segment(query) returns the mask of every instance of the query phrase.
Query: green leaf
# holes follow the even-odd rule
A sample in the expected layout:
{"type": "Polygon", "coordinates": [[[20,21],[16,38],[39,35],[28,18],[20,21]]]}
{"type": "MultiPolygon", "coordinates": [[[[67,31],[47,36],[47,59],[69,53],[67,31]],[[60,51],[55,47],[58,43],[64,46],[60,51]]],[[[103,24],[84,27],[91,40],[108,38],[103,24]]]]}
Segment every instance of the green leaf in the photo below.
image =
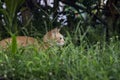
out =
{"type": "Polygon", "coordinates": [[[11,48],[13,54],[15,54],[17,51],[17,42],[16,37],[13,33],[12,35],[12,39],[11,48]]]}
{"type": "Polygon", "coordinates": [[[5,0],[6,5],[7,9],[8,12],[10,17],[13,18],[15,17],[16,13],[16,12],[19,8],[24,2],[26,0],[5,0]]]}

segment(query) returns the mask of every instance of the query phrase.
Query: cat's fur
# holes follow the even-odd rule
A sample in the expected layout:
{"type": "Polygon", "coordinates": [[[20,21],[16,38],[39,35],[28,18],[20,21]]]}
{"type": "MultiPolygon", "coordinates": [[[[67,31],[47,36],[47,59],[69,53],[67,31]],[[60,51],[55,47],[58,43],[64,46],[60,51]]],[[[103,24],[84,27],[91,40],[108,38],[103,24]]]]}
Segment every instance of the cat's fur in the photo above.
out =
{"type": "MultiPolygon", "coordinates": [[[[40,48],[44,49],[42,48],[46,49],[50,47],[51,46],[57,45],[61,46],[64,45],[64,41],[65,42],[63,38],[63,36],[64,35],[60,34],[59,30],[60,32],[60,29],[56,28],[54,29],[53,29],[45,34],[43,38],[43,43],[40,44],[40,48]]],[[[38,39],[32,38],[34,37],[22,36],[18,36],[16,37],[17,45],[20,46],[24,46],[25,47],[29,45],[37,45],[38,47],[39,44],[37,40],[38,39]]],[[[8,44],[11,44],[12,40],[12,38],[6,38],[8,39],[4,39],[0,41],[0,45],[2,48],[6,48],[10,45],[8,44]]]]}

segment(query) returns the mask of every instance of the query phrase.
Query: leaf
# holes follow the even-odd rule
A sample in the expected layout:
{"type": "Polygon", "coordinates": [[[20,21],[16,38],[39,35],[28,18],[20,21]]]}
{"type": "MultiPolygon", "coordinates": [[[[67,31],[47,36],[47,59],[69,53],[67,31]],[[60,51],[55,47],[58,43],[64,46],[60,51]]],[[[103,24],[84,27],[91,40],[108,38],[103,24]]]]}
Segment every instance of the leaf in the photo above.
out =
{"type": "Polygon", "coordinates": [[[15,54],[17,51],[17,42],[16,37],[13,33],[12,35],[12,39],[11,48],[13,54],[15,54]]]}
{"type": "Polygon", "coordinates": [[[5,2],[7,9],[8,12],[10,17],[13,18],[15,17],[16,12],[21,5],[23,4],[25,0],[5,0],[5,2]]]}
{"type": "Polygon", "coordinates": [[[8,14],[6,10],[4,9],[0,9],[0,14],[2,14],[6,16],[8,16],[8,14]]]}

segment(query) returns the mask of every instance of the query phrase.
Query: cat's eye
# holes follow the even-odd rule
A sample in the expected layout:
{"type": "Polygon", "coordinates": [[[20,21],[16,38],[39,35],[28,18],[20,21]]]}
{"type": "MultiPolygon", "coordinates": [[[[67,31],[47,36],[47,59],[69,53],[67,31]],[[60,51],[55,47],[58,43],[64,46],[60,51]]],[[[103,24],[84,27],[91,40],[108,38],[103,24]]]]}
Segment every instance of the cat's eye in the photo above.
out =
{"type": "Polygon", "coordinates": [[[63,37],[60,37],[60,41],[62,38],[63,37]]]}

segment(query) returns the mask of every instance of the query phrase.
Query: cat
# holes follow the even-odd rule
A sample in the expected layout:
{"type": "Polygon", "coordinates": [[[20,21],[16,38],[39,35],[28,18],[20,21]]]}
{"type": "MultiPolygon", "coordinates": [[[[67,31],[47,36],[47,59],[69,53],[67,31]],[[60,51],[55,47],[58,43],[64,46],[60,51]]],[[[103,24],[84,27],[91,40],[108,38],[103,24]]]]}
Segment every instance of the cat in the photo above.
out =
{"type": "MultiPolygon", "coordinates": [[[[43,38],[43,41],[40,45],[38,41],[36,41],[38,40],[32,37],[24,36],[16,36],[17,45],[20,46],[26,47],[27,46],[32,45],[36,45],[40,47],[38,48],[46,49],[50,47],[55,45],[59,46],[63,46],[65,42],[64,39],[63,35],[60,33],[60,29],[59,28],[55,28],[51,30],[46,33],[43,38]]],[[[12,38],[7,38],[0,41],[0,47],[5,48],[7,48],[9,45],[10,44],[12,43],[12,38]]]]}

